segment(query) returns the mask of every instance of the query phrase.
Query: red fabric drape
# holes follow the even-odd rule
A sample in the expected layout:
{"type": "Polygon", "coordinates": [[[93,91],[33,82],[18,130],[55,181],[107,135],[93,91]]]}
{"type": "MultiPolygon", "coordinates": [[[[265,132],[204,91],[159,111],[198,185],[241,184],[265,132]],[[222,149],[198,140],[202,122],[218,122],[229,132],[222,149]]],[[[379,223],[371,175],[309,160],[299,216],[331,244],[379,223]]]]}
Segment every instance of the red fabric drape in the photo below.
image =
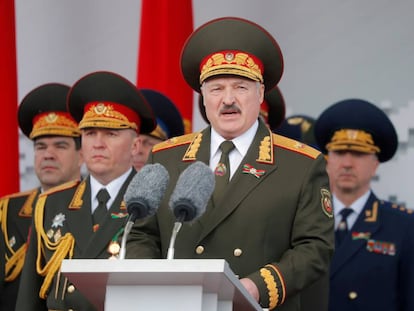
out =
{"type": "Polygon", "coordinates": [[[2,171],[0,175],[0,195],[8,194],[19,190],[19,164],[18,141],[17,108],[17,75],[16,52],[15,25],[15,19],[14,0],[0,0],[0,68],[1,72],[0,77],[0,93],[2,97],[0,130],[2,143],[0,151],[2,155],[2,171]]]}
{"type": "Polygon", "coordinates": [[[178,1],[164,0],[142,0],[142,6],[139,51],[138,65],[137,86],[141,88],[149,88],[160,91],[167,96],[176,104],[184,119],[186,132],[191,132],[192,128],[193,92],[191,88],[187,85],[181,73],[180,66],[180,60],[181,50],[187,37],[190,35],[193,29],[193,21],[192,0],[182,0],[178,1]]]}

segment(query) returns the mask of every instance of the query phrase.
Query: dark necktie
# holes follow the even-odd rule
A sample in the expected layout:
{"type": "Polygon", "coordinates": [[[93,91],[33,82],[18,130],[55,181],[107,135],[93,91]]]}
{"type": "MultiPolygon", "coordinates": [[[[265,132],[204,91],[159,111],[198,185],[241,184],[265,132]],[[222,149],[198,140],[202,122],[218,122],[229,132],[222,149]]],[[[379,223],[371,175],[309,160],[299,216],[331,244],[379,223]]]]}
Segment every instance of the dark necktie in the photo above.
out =
{"type": "Polygon", "coordinates": [[[101,188],[103,189],[100,189],[96,196],[96,197],[98,201],[98,205],[93,214],[93,220],[95,225],[101,223],[105,217],[107,213],[108,209],[107,208],[107,203],[110,198],[110,196],[108,192],[105,188],[101,188]]]}
{"type": "Polygon", "coordinates": [[[344,238],[348,232],[348,228],[347,221],[348,216],[353,212],[352,208],[345,207],[340,213],[341,217],[341,220],[335,232],[336,244],[338,246],[341,244],[344,238]]]}
{"type": "Polygon", "coordinates": [[[226,140],[221,143],[219,147],[222,153],[219,161],[214,171],[215,175],[216,184],[213,196],[215,202],[219,202],[220,199],[225,190],[230,178],[230,171],[229,154],[235,147],[232,141],[228,141],[226,140]]]}

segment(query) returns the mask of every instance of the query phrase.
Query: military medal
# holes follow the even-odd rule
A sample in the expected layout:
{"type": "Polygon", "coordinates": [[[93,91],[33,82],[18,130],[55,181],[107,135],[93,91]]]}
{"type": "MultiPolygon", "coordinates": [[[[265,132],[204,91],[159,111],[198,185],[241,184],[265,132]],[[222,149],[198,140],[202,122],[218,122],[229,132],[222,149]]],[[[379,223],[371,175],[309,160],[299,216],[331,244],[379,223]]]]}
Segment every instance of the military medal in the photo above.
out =
{"type": "Polygon", "coordinates": [[[61,230],[60,229],[56,230],[56,231],[53,236],[55,242],[57,242],[61,239],[62,235],[61,230]]]}
{"type": "Polygon", "coordinates": [[[63,223],[66,219],[65,215],[62,213],[60,213],[56,215],[53,220],[52,227],[53,228],[63,227],[63,223]]]}
{"type": "Polygon", "coordinates": [[[371,239],[367,241],[367,244],[366,249],[370,252],[376,253],[379,254],[394,256],[396,252],[396,248],[394,243],[386,242],[371,239]]]}
{"type": "Polygon", "coordinates": [[[8,243],[10,248],[13,248],[16,243],[16,240],[15,236],[13,236],[10,238],[8,243]]]}
{"type": "Polygon", "coordinates": [[[260,170],[255,168],[249,164],[245,164],[244,163],[242,172],[246,174],[250,174],[256,177],[257,178],[259,178],[265,174],[265,170],[260,170]]]}
{"type": "Polygon", "coordinates": [[[112,255],[108,258],[111,259],[117,259],[120,251],[120,246],[118,242],[116,241],[111,241],[109,245],[107,251],[112,255]]]}
{"type": "Polygon", "coordinates": [[[121,248],[119,242],[118,244],[119,236],[123,233],[124,229],[123,226],[115,235],[112,239],[108,246],[107,251],[112,255],[108,258],[111,259],[118,259],[119,253],[121,248]]]}
{"type": "Polygon", "coordinates": [[[99,224],[95,224],[94,226],[93,224],[93,232],[96,232],[99,228],[99,224]]]}
{"type": "Polygon", "coordinates": [[[54,234],[54,230],[53,229],[49,229],[47,232],[47,235],[50,240],[52,238],[54,234]]]}
{"type": "Polygon", "coordinates": [[[361,239],[368,240],[370,237],[371,233],[369,232],[352,232],[352,238],[353,240],[357,240],[361,239]]]}
{"type": "Polygon", "coordinates": [[[130,215],[127,213],[120,212],[118,213],[111,213],[111,218],[114,219],[124,218],[130,215]]]}

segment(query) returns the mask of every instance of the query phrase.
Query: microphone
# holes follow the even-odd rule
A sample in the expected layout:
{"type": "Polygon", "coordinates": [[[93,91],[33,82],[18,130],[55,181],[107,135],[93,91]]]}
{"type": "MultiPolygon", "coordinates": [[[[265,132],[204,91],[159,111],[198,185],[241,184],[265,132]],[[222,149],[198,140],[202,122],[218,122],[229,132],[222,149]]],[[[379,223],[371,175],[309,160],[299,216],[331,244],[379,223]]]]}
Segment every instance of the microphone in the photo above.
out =
{"type": "Polygon", "coordinates": [[[128,186],[124,195],[124,199],[129,215],[122,238],[119,259],[124,259],[126,250],[126,238],[136,220],[155,215],[166,190],[169,180],[169,175],[165,167],[158,163],[153,164],[148,164],[143,166],[132,179],[128,186]]]}
{"type": "Polygon", "coordinates": [[[169,205],[175,216],[176,220],[174,225],[167,255],[167,259],[173,259],[174,255],[174,246],[176,237],[184,222],[190,222],[198,218],[204,213],[209,200],[214,190],[215,184],[215,178],[212,170],[205,164],[203,162],[197,161],[186,168],[180,175],[177,181],[176,186],[170,198],[169,205]]]}

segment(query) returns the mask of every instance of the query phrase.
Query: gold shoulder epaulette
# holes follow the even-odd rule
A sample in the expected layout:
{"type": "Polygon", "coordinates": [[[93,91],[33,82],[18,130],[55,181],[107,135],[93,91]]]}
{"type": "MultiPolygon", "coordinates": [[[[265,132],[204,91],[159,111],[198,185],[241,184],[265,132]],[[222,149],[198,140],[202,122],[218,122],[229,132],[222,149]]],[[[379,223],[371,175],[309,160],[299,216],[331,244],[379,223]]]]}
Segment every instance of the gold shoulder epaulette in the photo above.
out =
{"type": "Polygon", "coordinates": [[[404,213],[411,214],[413,214],[414,212],[414,210],[412,209],[407,208],[403,205],[398,205],[400,204],[393,203],[391,206],[392,208],[400,211],[404,213]]]}
{"type": "Polygon", "coordinates": [[[152,150],[153,153],[163,150],[182,145],[185,145],[191,143],[195,137],[195,136],[199,134],[200,133],[191,133],[185,135],[174,137],[155,145],[152,150]]]}
{"type": "Polygon", "coordinates": [[[40,194],[40,196],[45,196],[58,192],[75,187],[81,182],[78,180],[73,180],[60,185],[54,187],[40,194]]]}
{"type": "Polygon", "coordinates": [[[15,198],[19,197],[28,196],[32,193],[38,190],[36,189],[38,188],[34,188],[34,189],[29,190],[15,193],[7,195],[1,198],[2,199],[6,199],[15,198]]]}
{"type": "Polygon", "coordinates": [[[296,140],[291,139],[287,137],[276,134],[273,133],[273,144],[285,149],[291,150],[298,153],[305,155],[314,159],[319,156],[321,152],[314,148],[308,145],[303,143],[296,140]]]}

